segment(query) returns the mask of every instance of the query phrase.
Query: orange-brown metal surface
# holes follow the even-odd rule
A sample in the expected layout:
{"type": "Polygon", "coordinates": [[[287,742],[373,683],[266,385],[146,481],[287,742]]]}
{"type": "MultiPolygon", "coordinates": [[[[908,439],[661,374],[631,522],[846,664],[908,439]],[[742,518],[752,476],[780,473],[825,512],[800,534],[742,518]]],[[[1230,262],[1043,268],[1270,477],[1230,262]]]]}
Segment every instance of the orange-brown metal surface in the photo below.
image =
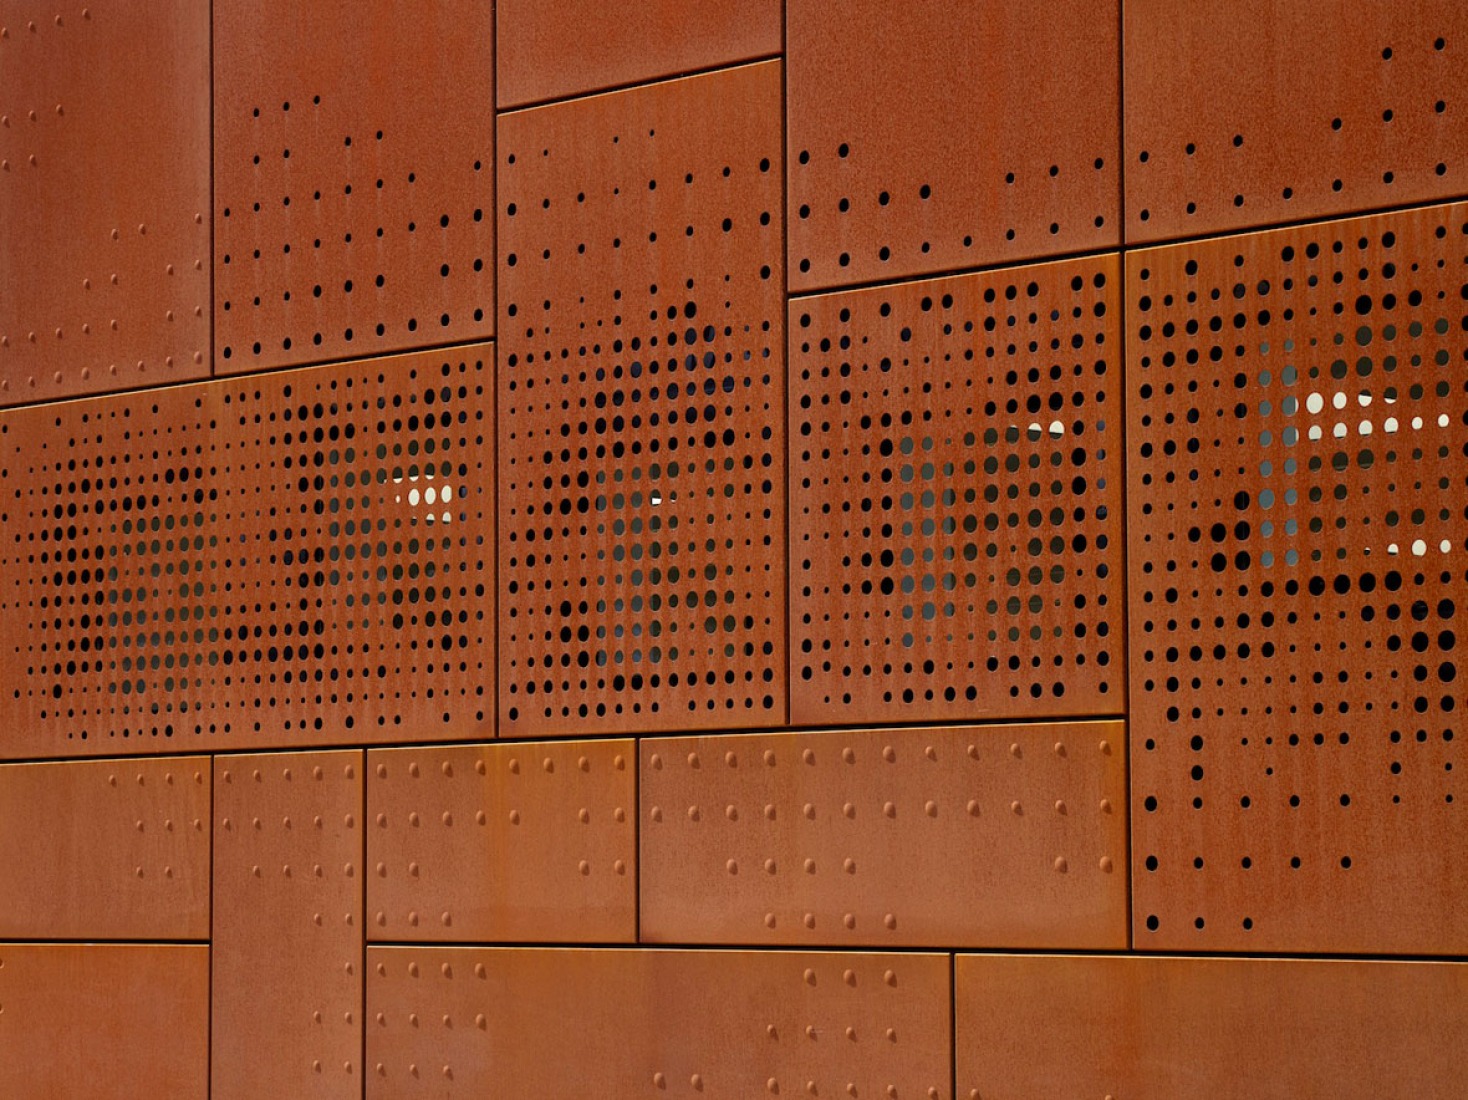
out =
{"type": "Polygon", "coordinates": [[[380,0],[215,0],[215,286],[219,372],[238,372],[484,338],[494,334],[494,149],[493,5],[465,0],[429,0],[409,5],[380,0]]]}
{"type": "Polygon", "coordinates": [[[1126,0],[1125,9],[1126,234],[1129,241],[1152,241],[1456,196],[1468,189],[1468,8],[1458,0],[1291,0],[1288,4],[1267,0],[1126,0]]]}
{"type": "Polygon", "coordinates": [[[10,757],[485,736],[493,727],[493,348],[477,346],[7,412],[0,420],[0,622],[2,755],[10,757]]]}
{"type": "Polygon", "coordinates": [[[0,9],[0,349],[0,406],[207,376],[210,370],[210,12],[207,0],[158,0],[148,3],[61,4],[8,0],[0,9]]]}
{"type": "Polygon", "coordinates": [[[211,763],[206,756],[127,761],[79,761],[51,764],[0,765],[0,938],[207,939],[210,933],[210,837],[211,763]]]}
{"type": "Polygon", "coordinates": [[[503,109],[750,60],[782,50],[782,7],[779,0],[703,0],[693,5],[680,0],[639,0],[635,3],[605,3],[600,0],[564,0],[550,5],[538,0],[497,0],[496,12],[498,103],[503,109]]]}
{"type": "Polygon", "coordinates": [[[950,968],[947,956],[578,949],[465,949],[401,947],[368,950],[368,1098],[513,1096],[560,1100],[585,1097],[887,1097],[944,1100],[951,1096],[950,968]]]}
{"type": "Polygon", "coordinates": [[[0,1095],[17,1100],[127,1100],[146,1097],[206,1100],[209,1094],[209,948],[201,945],[49,945],[0,943],[0,1095]]]}
{"type": "Polygon", "coordinates": [[[796,291],[1109,247],[1120,242],[1118,0],[1028,0],[1022,3],[914,4],[875,0],[848,0],[836,7],[822,0],[789,0],[788,14],[789,281],[796,291]]]}
{"type": "Polygon", "coordinates": [[[216,757],[212,1014],[212,1100],[266,1096],[348,1098],[361,1096],[363,916],[363,752],[345,751],[216,757]]]}
{"type": "Polygon", "coordinates": [[[781,265],[780,65],[771,62],[500,116],[501,369],[500,374],[500,654],[501,734],[523,736],[741,726],[783,721],[785,710],[783,515],[784,307],[781,265]]]}
{"type": "Polygon", "coordinates": [[[629,740],[375,750],[368,753],[368,888],[369,936],[376,940],[633,942],[637,934],[635,806],[635,745],[629,740]]]}
{"type": "Polygon", "coordinates": [[[646,942],[1126,948],[1128,939],[1125,731],[1120,722],[895,731],[855,731],[643,740],[641,747],[642,939],[646,942]]]}
{"type": "Polygon", "coordinates": [[[1128,256],[1130,638],[1135,944],[1141,948],[1463,954],[1468,948],[1468,907],[1462,904],[1468,849],[1463,810],[1458,636],[1468,581],[1468,378],[1463,296],[1468,276],[1468,203],[1164,248],[1128,256]]]}
{"type": "Polygon", "coordinates": [[[1122,711],[1122,462],[1120,258],[1110,256],[798,299],[791,306],[790,424],[791,718],[798,724],[1114,714],[1122,711]]]}
{"type": "Polygon", "coordinates": [[[1468,1066],[1468,965],[1326,960],[959,955],[956,961],[956,1094],[969,1100],[1050,1100],[1055,1097],[1109,1097],[1142,1100],[1227,1096],[1267,1098],[1406,1097],[1439,1100],[1461,1097],[1468,1066]]]}

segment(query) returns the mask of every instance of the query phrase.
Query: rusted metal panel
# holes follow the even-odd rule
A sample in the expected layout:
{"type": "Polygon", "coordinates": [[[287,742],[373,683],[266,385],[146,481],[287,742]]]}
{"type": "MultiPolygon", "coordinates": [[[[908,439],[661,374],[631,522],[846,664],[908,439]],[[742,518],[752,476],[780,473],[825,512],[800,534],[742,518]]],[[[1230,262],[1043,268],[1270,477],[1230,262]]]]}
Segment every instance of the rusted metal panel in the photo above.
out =
{"type": "Polygon", "coordinates": [[[1123,710],[1120,256],[1108,256],[806,298],[791,303],[790,415],[791,716],[797,724],[1116,714],[1123,710]]]}
{"type": "Polygon", "coordinates": [[[369,937],[380,940],[633,942],[637,936],[635,745],[629,740],[375,750],[368,753],[369,937]]]}
{"type": "Polygon", "coordinates": [[[1468,8],[1457,0],[1368,0],[1214,0],[1181,4],[1166,0],[1130,0],[1125,4],[1126,232],[1129,241],[1153,241],[1458,196],[1468,189],[1468,63],[1468,8]]]}
{"type": "Polygon", "coordinates": [[[0,663],[7,689],[0,696],[1,757],[178,751],[181,744],[214,748],[485,736],[493,729],[493,348],[482,345],[12,411],[0,416],[0,522],[8,533],[0,555],[0,663]]]}
{"type": "Polygon", "coordinates": [[[363,914],[363,752],[345,751],[215,757],[215,847],[212,1015],[212,1100],[266,1096],[352,1097],[361,1095],[363,914]]]}
{"type": "Polygon", "coordinates": [[[504,600],[500,628],[501,733],[523,736],[744,726],[783,721],[785,715],[784,598],[784,308],[781,263],[780,67],[771,62],[500,116],[502,295],[500,582],[504,600]]]}
{"type": "Polygon", "coordinates": [[[483,338],[494,335],[494,163],[493,4],[435,0],[407,5],[380,0],[323,0],[303,5],[290,0],[215,0],[215,285],[219,372],[232,373],[483,338]]]}
{"type": "Polygon", "coordinates": [[[1445,1100],[1461,1096],[1468,1065],[1468,965],[1444,963],[1262,959],[959,955],[956,961],[956,1076],[958,1097],[1015,1100],[1107,1096],[1141,1100],[1210,1096],[1280,1097],[1406,1096],[1445,1100]]]}
{"type": "Polygon", "coordinates": [[[145,4],[66,5],[9,0],[0,15],[0,233],[0,406],[207,376],[210,370],[210,15],[205,0],[166,0],[145,4]]]}
{"type": "Polygon", "coordinates": [[[209,1096],[209,947],[201,945],[47,945],[0,943],[0,1095],[28,1100],[72,1100],[76,1097],[134,1097],[205,1098],[209,1096]]]}
{"type": "Polygon", "coordinates": [[[1128,931],[1126,780],[1122,722],[972,728],[829,732],[645,740],[641,745],[642,939],[649,942],[1126,948],[1128,931]]]}
{"type": "Polygon", "coordinates": [[[205,756],[130,761],[95,761],[0,766],[0,938],[209,939],[211,762],[205,756]]]}
{"type": "Polygon", "coordinates": [[[1468,205],[1459,204],[1144,251],[1128,256],[1130,640],[1135,943],[1142,948],[1463,954],[1467,950],[1468,833],[1462,826],[1459,635],[1468,548],[1463,307],[1468,205]]]}
{"type": "Polygon", "coordinates": [[[1118,0],[1040,0],[1003,4],[908,4],[879,0],[847,0],[836,8],[823,0],[790,0],[788,7],[789,281],[796,291],[1116,246],[1120,241],[1118,0]]]}
{"type": "Polygon", "coordinates": [[[565,0],[552,6],[535,0],[499,0],[497,6],[498,102],[503,109],[740,62],[780,52],[782,37],[780,0],[703,0],[695,6],[675,0],[642,0],[634,4],[608,4],[592,0],[565,0]]]}
{"type": "Polygon", "coordinates": [[[759,1096],[923,1097],[944,1100],[951,1095],[950,972],[948,956],[646,950],[369,948],[368,1098],[409,1097],[533,1096],[551,1100],[598,1096],[752,1097],[759,1096]]]}

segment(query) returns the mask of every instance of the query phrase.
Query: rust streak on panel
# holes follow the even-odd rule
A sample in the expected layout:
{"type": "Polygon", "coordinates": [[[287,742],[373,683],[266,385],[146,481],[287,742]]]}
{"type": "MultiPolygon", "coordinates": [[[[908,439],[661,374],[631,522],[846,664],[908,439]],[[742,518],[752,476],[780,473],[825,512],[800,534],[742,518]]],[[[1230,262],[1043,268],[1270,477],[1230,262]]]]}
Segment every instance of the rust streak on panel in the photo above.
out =
{"type": "Polygon", "coordinates": [[[1120,721],[958,729],[829,732],[646,740],[642,744],[642,938],[649,942],[1125,948],[1127,913],[1124,729],[1120,721]]]}
{"type": "Polygon", "coordinates": [[[70,1100],[77,1097],[159,1097],[205,1100],[209,1095],[209,947],[198,945],[45,945],[0,943],[0,1095],[27,1100],[70,1100]]]}
{"type": "Polygon", "coordinates": [[[485,736],[493,730],[493,347],[481,345],[16,410],[0,414],[0,519],[9,534],[0,554],[0,661],[8,689],[0,696],[1,756],[77,755],[485,736]]]}
{"type": "Polygon", "coordinates": [[[1203,1096],[1297,1097],[1395,1096],[1442,1100],[1460,1097],[1468,1069],[1468,967],[1462,964],[1282,959],[959,956],[956,963],[957,1095],[971,1099],[1040,1100],[1063,1096],[1157,1100],[1203,1096]]]}
{"type": "Polygon", "coordinates": [[[368,909],[372,939],[392,940],[632,942],[636,937],[635,745],[629,740],[378,750],[369,752],[368,909]]]}
{"type": "Polygon", "coordinates": [[[0,766],[0,938],[208,939],[210,930],[210,761],[205,756],[141,760],[0,766]]]}
{"type": "Polygon", "coordinates": [[[1142,251],[1129,258],[1129,508],[1135,941],[1142,948],[1448,954],[1468,951],[1468,908],[1462,904],[1468,849],[1463,813],[1460,638],[1468,579],[1468,433],[1462,289],[1468,277],[1468,205],[1459,204],[1142,251]]]}
{"type": "Polygon", "coordinates": [[[915,1097],[944,1100],[951,1095],[950,973],[948,956],[568,949],[401,948],[369,948],[368,1100],[390,1097],[532,1096],[548,1100],[600,1096],[763,1097],[915,1097]]]}
{"type": "Polygon", "coordinates": [[[215,757],[215,867],[212,1016],[212,1100],[265,1096],[359,1097],[361,1093],[363,902],[362,752],[345,751],[215,757]]]}

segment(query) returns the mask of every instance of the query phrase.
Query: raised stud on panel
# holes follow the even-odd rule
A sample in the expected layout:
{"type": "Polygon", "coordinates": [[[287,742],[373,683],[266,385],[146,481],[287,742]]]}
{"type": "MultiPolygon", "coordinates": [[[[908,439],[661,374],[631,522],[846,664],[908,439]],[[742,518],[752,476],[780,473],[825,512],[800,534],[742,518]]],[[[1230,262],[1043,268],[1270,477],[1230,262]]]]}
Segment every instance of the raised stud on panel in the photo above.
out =
{"type": "Polygon", "coordinates": [[[501,732],[518,736],[743,726],[781,722],[785,717],[783,519],[784,300],[781,273],[780,67],[765,63],[501,116],[501,403],[499,561],[504,603],[500,626],[501,732]]]}
{"type": "Polygon", "coordinates": [[[1151,250],[1129,255],[1130,627],[1136,945],[1161,949],[1461,953],[1468,947],[1468,912],[1456,894],[1468,868],[1468,835],[1461,826],[1461,614],[1468,574],[1468,475],[1463,288],[1468,282],[1468,205],[1453,205],[1151,250]]]}

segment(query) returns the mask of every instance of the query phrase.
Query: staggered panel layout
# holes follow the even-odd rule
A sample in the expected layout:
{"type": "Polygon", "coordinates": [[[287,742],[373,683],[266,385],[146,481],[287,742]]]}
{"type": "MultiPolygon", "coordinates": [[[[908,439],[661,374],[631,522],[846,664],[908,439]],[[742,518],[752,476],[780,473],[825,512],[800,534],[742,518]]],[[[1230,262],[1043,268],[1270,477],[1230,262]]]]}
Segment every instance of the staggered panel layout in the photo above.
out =
{"type": "Polygon", "coordinates": [[[1455,0],[832,2],[470,3],[0,2],[0,1096],[43,1097],[994,1097],[1461,1096],[1468,1070],[1468,791],[1461,785],[1468,560],[1468,10],[1455,0]]]}

